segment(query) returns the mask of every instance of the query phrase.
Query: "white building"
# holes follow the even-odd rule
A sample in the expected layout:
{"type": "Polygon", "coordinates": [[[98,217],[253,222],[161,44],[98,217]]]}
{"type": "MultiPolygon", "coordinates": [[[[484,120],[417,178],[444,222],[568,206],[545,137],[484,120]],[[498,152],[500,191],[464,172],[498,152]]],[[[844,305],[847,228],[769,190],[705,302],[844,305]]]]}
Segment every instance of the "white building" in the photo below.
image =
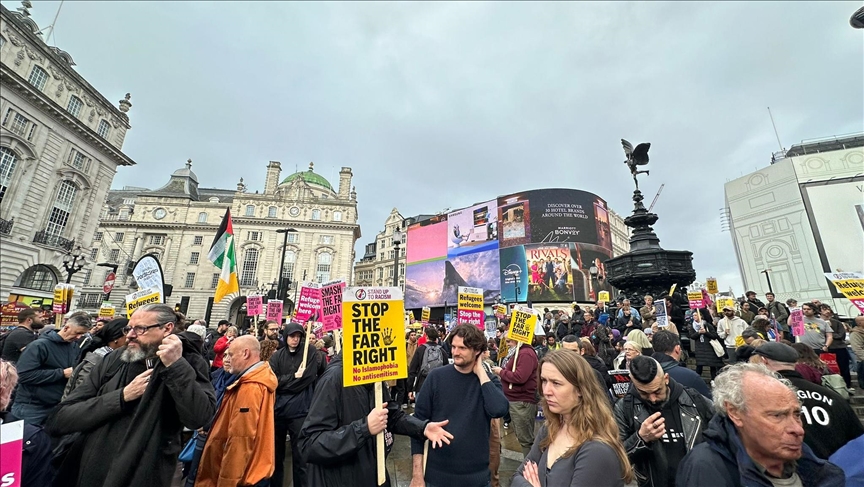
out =
{"type": "MultiPolygon", "coordinates": [[[[67,278],[62,266],[63,258],[78,246],[89,247],[98,223],[98,210],[104,202],[118,166],[130,166],[136,163],[120,150],[130,126],[127,114],[131,106],[129,94],[116,107],[74,70],[75,64],[68,53],[46,44],[26,6],[13,12],[0,5],[0,146],[0,300],[19,301],[29,305],[50,305],[54,284],[67,278]]],[[[72,283],[81,284],[81,273],[73,276],[72,283]]]]}
{"type": "MultiPolygon", "coordinates": [[[[316,173],[311,162],[308,171],[295,172],[280,181],[281,164],[273,160],[267,165],[264,192],[249,192],[241,177],[236,189],[217,189],[200,187],[190,159],[184,167],[174,172],[165,186],[154,190],[129,187],[109,193],[90,252],[91,262],[115,264],[119,267],[115,289],[110,300],[120,310],[134,280],[128,273],[142,255],[157,254],[167,283],[173,285],[173,294],[165,300],[170,304],[179,304],[189,318],[227,319],[240,324],[245,317],[245,295],[276,289],[284,242],[287,236],[283,276],[290,280],[325,282],[341,278],[351,283],[354,244],[360,233],[357,217],[356,194],[351,187],[352,171],[347,167],[341,168],[338,189],[334,189],[324,177],[316,173]],[[211,303],[220,271],[206,258],[225,211],[231,208],[241,293],[227,296],[218,304],[211,303]],[[289,228],[297,231],[285,234],[276,231],[289,228]]],[[[83,272],[86,284],[78,302],[80,307],[94,312],[102,302],[102,286],[108,269],[92,265],[83,272]]],[[[293,304],[297,287],[293,286],[287,295],[286,308],[293,304]]]]}
{"type": "Polygon", "coordinates": [[[864,133],[803,142],[774,157],[771,165],[725,184],[725,196],[732,237],[745,287],[761,296],[769,290],[768,282],[779,300],[794,298],[800,302],[815,299],[832,304],[836,313],[848,316],[858,316],[858,310],[846,299],[841,297],[823,274],[838,271],[864,272],[864,152],[864,133]]]}

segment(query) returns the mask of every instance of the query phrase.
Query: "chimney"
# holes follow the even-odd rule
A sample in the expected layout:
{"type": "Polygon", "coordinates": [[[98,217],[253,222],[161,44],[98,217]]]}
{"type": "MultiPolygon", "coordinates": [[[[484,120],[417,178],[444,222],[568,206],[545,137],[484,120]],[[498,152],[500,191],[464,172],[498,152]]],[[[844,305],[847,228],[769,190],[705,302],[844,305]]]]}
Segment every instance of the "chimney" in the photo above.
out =
{"type": "Polygon", "coordinates": [[[265,181],[264,194],[275,194],[275,193],[280,181],[279,179],[281,171],[281,164],[277,161],[270,161],[267,168],[267,172],[265,181]]]}
{"type": "Polygon", "coordinates": [[[350,167],[342,167],[340,171],[340,175],[338,193],[338,198],[341,199],[348,200],[350,196],[351,188],[352,175],[352,171],[350,167]]]}

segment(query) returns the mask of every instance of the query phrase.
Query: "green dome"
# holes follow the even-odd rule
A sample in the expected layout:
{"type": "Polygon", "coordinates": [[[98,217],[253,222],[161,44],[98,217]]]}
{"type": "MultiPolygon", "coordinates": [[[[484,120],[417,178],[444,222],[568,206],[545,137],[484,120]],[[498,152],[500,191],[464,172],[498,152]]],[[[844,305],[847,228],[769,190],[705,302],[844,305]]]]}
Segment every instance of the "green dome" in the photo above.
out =
{"type": "Polygon", "coordinates": [[[288,184],[298,177],[307,183],[320,186],[332,191],[333,189],[330,183],[322,176],[313,172],[313,164],[311,163],[308,171],[303,171],[297,172],[286,177],[281,184],[288,184]]]}

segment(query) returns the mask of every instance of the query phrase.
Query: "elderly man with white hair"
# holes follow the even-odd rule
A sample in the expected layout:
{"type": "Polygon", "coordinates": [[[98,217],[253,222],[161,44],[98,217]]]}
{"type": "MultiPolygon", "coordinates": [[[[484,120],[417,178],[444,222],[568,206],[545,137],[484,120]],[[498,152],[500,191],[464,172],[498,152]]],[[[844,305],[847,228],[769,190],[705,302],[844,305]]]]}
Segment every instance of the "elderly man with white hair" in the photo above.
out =
{"type": "Polygon", "coordinates": [[[713,394],[716,414],[703,434],[705,442],[694,447],[679,465],[675,484],[680,487],[699,486],[726,487],[757,486],[763,487],[800,486],[841,487],[845,485],[845,475],[839,467],[817,457],[805,443],[801,417],[801,405],[794,386],[761,364],[740,363],[726,368],[716,379],[713,394]]]}

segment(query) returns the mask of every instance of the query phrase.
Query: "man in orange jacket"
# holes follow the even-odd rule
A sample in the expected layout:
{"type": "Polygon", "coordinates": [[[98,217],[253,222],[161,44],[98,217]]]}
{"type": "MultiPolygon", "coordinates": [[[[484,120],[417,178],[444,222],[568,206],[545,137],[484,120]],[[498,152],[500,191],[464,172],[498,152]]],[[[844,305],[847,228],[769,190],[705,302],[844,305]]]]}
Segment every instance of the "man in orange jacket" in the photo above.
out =
{"type": "Polygon", "coordinates": [[[260,344],[252,335],[245,335],[234,339],[226,352],[226,362],[230,361],[230,373],[239,377],[228,386],[216,415],[201,457],[195,487],[225,487],[266,485],[274,470],[275,451],[274,416],[275,394],[277,379],[268,364],[260,361],[260,344]]]}

